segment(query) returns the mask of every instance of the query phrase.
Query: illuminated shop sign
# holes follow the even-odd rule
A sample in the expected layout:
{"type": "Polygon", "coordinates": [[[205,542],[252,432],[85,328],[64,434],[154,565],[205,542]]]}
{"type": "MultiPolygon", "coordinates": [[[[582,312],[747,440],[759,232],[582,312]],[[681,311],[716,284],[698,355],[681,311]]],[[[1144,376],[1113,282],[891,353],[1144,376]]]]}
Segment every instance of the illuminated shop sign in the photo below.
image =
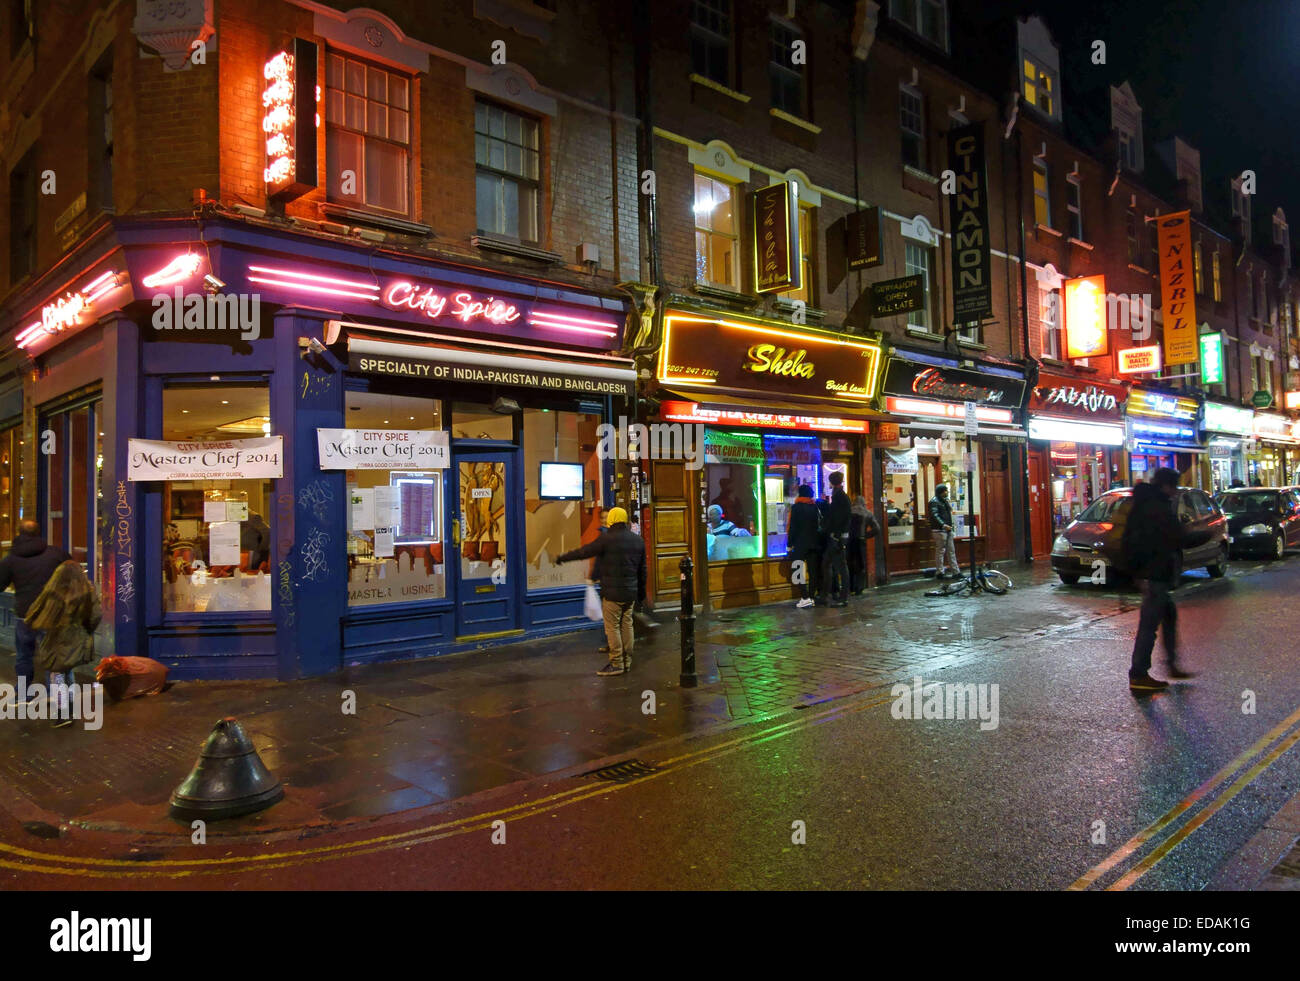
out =
{"type": "Polygon", "coordinates": [[[1200,347],[1201,381],[1205,384],[1215,384],[1224,382],[1224,353],[1223,334],[1219,332],[1200,335],[1200,347]]]}
{"type": "Polygon", "coordinates": [[[1255,435],[1268,441],[1290,443],[1300,442],[1297,436],[1297,429],[1290,419],[1284,416],[1267,413],[1255,413],[1253,431],[1255,435]]]}
{"type": "Polygon", "coordinates": [[[1079,359],[1106,355],[1109,351],[1105,302],[1105,277],[1101,275],[1070,279],[1065,282],[1065,328],[1068,359],[1079,359]]]}
{"type": "Polygon", "coordinates": [[[1158,243],[1160,280],[1163,305],[1162,317],[1167,364],[1174,365],[1196,362],[1198,353],[1198,333],[1191,277],[1191,228],[1189,211],[1182,211],[1156,218],[1158,243]]]}
{"type": "Polygon", "coordinates": [[[68,292],[41,307],[41,319],[27,326],[16,335],[15,342],[18,349],[27,349],[43,339],[89,323],[93,318],[93,309],[97,301],[117,288],[119,284],[117,273],[111,270],[96,277],[78,290],[68,292]]]}
{"type": "Polygon", "coordinates": [[[932,365],[896,355],[890,359],[885,375],[883,390],[886,394],[906,398],[917,396],[961,403],[971,401],[981,404],[1019,408],[1023,400],[1025,387],[1024,378],[1014,378],[955,367],[932,365]]]}
{"type": "Polygon", "coordinates": [[[1125,437],[1125,429],[1118,425],[1111,426],[1044,418],[1031,418],[1028,427],[1029,438],[1033,440],[1113,446],[1123,445],[1125,437]]]}
{"type": "Polygon", "coordinates": [[[510,298],[414,279],[364,280],[276,266],[248,265],[249,282],[298,294],[350,298],[405,314],[419,314],[438,326],[520,335],[548,334],[556,340],[602,347],[613,347],[620,333],[620,321],[608,316],[593,316],[586,311],[510,298]]]}
{"type": "Polygon", "coordinates": [[[1122,349],[1118,351],[1118,371],[1122,374],[1132,374],[1159,371],[1162,367],[1162,353],[1159,345],[1122,349]]]}
{"type": "Polygon", "coordinates": [[[863,434],[868,433],[868,423],[864,420],[847,419],[835,417],[777,414],[734,409],[707,408],[696,403],[680,401],[666,401],[661,404],[660,415],[665,421],[740,426],[768,429],[844,432],[863,434]]]}
{"type": "Polygon", "coordinates": [[[1254,413],[1248,409],[1211,402],[1206,402],[1204,408],[1204,429],[1208,431],[1233,434],[1244,436],[1250,435],[1254,430],[1254,413]]]}
{"type": "Polygon", "coordinates": [[[1066,376],[1040,373],[1037,385],[1032,391],[1027,408],[1032,413],[1076,418],[1093,421],[1120,420],[1127,393],[1123,386],[1087,381],[1066,376]]]}
{"type": "Polygon", "coordinates": [[[289,48],[276,54],[265,63],[263,73],[266,84],[262,95],[263,109],[262,128],[265,136],[266,162],[264,180],[269,195],[290,199],[318,186],[317,167],[316,132],[319,125],[318,105],[320,94],[317,78],[318,49],[315,43],[296,37],[289,48]]]}
{"type": "MultiPolygon", "coordinates": [[[[887,408],[892,413],[909,416],[926,416],[944,419],[960,420],[965,418],[964,404],[892,396],[887,398],[887,408]]],[[[977,421],[1008,425],[1013,423],[1013,413],[1009,410],[985,407],[976,407],[977,421]]]]}
{"type": "Polygon", "coordinates": [[[801,289],[801,266],[798,236],[798,195],[796,182],[783,181],[755,191],[752,196],[755,290],[760,293],[801,289]]]}
{"type": "Polygon", "coordinates": [[[1197,399],[1184,396],[1178,396],[1135,388],[1130,394],[1125,411],[1130,416],[1141,416],[1196,421],[1200,405],[1197,399]]]}
{"type": "Polygon", "coordinates": [[[756,394],[849,400],[860,403],[868,401],[876,395],[881,354],[879,343],[844,336],[793,330],[669,311],[666,315],[659,367],[659,379],[663,384],[694,386],[756,394]]]}
{"type": "Polygon", "coordinates": [[[149,289],[159,288],[175,284],[191,277],[196,273],[201,264],[201,259],[197,254],[187,253],[177,257],[165,266],[142,278],[142,285],[149,289]]]}
{"type": "Polygon", "coordinates": [[[1146,441],[1173,440],[1188,443],[1195,442],[1196,431],[1191,424],[1181,424],[1173,420],[1165,423],[1129,418],[1128,423],[1131,432],[1137,437],[1146,441]]]}
{"type": "Polygon", "coordinates": [[[1284,393],[1284,406],[1289,410],[1293,410],[1300,409],[1300,391],[1288,391],[1284,393]]]}

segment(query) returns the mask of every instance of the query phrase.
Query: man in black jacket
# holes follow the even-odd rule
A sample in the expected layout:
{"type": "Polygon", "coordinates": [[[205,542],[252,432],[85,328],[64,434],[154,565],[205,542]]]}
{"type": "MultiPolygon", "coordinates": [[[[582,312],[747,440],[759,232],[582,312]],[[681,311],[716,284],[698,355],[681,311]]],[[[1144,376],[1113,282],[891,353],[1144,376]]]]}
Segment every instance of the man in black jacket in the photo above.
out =
{"type": "Polygon", "coordinates": [[[950,564],[952,568],[952,578],[958,578],[961,572],[956,553],[953,517],[946,484],[940,482],[935,489],[935,494],[930,500],[927,507],[936,551],[936,578],[941,579],[945,578],[945,569],[950,564]]]}
{"type": "Polygon", "coordinates": [[[47,544],[39,533],[39,527],[35,521],[27,519],[19,523],[19,534],[13,543],[11,550],[0,562],[0,592],[13,585],[15,592],[15,645],[17,650],[16,677],[28,679],[29,684],[33,682],[34,659],[40,633],[29,628],[24,619],[31,604],[40,593],[59,564],[72,558],[65,551],[47,544]]]}
{"type": "Polygon", "coordinates": [[[1166,682],[1149,676],[1157,628],[1161,628],[1163,642],[1168,661],[1168,673],[1171,678],[1188,678],[1194,675],[1178,668],[1177,611],[1171,593],[1177,578],[1183,531],[1173,511],[1180,474],[1167,467],[1154,472],[1149,483],[1136,484],[1122,540],[1123,552],[1128,571],[1137,581],[1142,594],[1139,622],[1129,675],[1131,691],[1143,693],[1159,691],[1168,687],[1166,682]]]}
{"type": "Polygon", "coordinates": [[[819,510],[813,499],[811,485],[803,484],[798,487],[798,496],[787,514],[787,555],[791,563],[792,573],[800,592],[800,598],[795,605],[799,608],[813,607],[815,601],[809,595],[809,583],[814,581],[810,557],[815,554],[818,547],[821,521],[819,510]],[[802,565],[802,569],[795,568],[797,563],[802,565]]]}
{"type": "Polygon", "coordinates": [[[614,507],[608,513],[608,531],[586,545],[558,556],[557,564],[596,557],[609,655],[609,662],[596,673],[601,676],[621,675],[630,671],[633,642],[633,606],[644,599],[646,582],[646,559],[643,539],[629,529],[627,512],[622,507],[614,507]]]}
{"type": "Polygon", "coordinates": [[[851,503],[843,488],[843,474],[837,471],[830,473],[831,497],[825,523],[826,541],[822,564],[821,600],[828,605],[847,606],[849,579],[845,550],[851,523],[851,503]]]}

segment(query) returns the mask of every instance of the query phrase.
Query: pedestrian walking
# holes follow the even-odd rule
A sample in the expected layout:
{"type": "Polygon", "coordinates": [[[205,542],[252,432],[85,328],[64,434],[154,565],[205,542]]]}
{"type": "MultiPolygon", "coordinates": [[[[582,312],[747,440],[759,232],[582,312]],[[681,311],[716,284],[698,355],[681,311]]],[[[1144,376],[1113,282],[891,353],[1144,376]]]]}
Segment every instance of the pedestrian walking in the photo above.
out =
{"type": "Polygon", "coordinates": [[[935,494],[927,504],[935,550],[936,579],[959,578],[961,573],[955,546],[955,536],[952,512],[948,496],[949,490],[945,483],[939,483],[935,489],[935,494]],[[950,577],[945,572],[949,565],[953,569],[950,577]]]}
{"type": "Polygon", "coordinates": [[[1129,674],[1130,689],[1140,694],[1167,689],[1167,682],[1152,678],[1149,673],[1156,636],[1159,627],[1168,663],[1168,676],[1179,679],[1193,677],[1193,673],[1182,670],[1178,663],[1177,611],[1171,592],[1176,585],[1183,532],[1173,509],[1180,474],[1169,468],[1159,468],[1147,482],[1136,484],[1122,540],[1122,548],[1128,570],[1138,583],[1142,597],[1139,619],[1129,674]]]}
{"type": "Polygon", "coordinates": [[[811,556],[816,552],[821,522],[820,513],[814,500],[811,485],[804,484],[798,487],[798,496],[787,514],[787,553],[793,567],[796,562],[803,562],[803,581],[797,584],[801,595],[796,605],[799,609],[813,606],[815,601],[810,596],[809,584],[813,580],[810,566],[811,556]]]}
{"type": "Polygon", "coordinates": [[[562,554],[556,558],[557,564],[596,557],[607,644],[609,648],[609,662],[596,673],[601,676],[621,675],[630,671],[632,650],[634,641],[632,612],[634,605],[644,599],[646,584],[646,562],[644,540],[629,529],[627,511],[619,506],[609,509],[607,517],[608,530],[586,545],[562,554]]]}
{"type": "Polygon", "coordinates": [[[55,728],[72,724],[72,720],[68,698],[73,669],[94,659],[94,632],[101,620],[101,606],[97,592],[78,562],[70,560],[61,563],[27,611],[31,628],[43,632],[36,653],[36,668],[49,674],[50,718],[55,728]]]}
{"type": "Polygon", "coordinates": [[[14,609],[15,617],[16,677],[34,683],[34,660],[40,637],[26,620],[30,607],[61,563],[70,559],[70,555],[60,548],[48,545],[41,536],[39,527],[34,520],[26,519],[19,523],[19,532],[9,552],[0,562],[0,592],[13,586],[15,593],[14,609]]]}
{"type": "Polygon", "coordinates": [[[842,488],[843,474],[837,470],[830,474],[831,498],[826,519],[826,536],[825,551],[822,561],[822,598],[827,605],[846,606],[850,583],[845,551],[849,536],[852,514],[850,500],[842,488]]]}
{"type": "Polygon", "coordinates": [[[881,532],[880,525],[874,513],[869,509],[865,495],[857,495],[852,503],[847,563],[849,571],[851,592],[855,596],[861,595],[865,590],[867,583],[867,571],[869,566],[867,542],[881,532]]]}

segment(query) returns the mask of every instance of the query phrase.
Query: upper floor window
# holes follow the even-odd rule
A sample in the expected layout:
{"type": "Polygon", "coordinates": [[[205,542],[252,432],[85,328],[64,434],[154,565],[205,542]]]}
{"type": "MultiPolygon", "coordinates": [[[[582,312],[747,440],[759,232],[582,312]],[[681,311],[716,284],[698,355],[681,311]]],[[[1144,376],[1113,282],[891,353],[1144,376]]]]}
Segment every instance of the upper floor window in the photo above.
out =
{"type": "Polygon", "coordinates": [[[1053,75],[1047,68],[1037,63],[1033,59],[1026,57],[1023,60],[1023,72],[1022,85],[1024,98],[1030,104],[1048,116],[1055,116],[1056,96],[1056,88],[1053,75]]]}
{"type": "Polygon", "coordinates": [[[904,84],[900,89],[900,120],[902,147],[902,160],[905,165],[921,170],[925,170],[925,140],[923,99],[920,92],[904,84]]]}
{"type": "Polygon", "coordinates": [[[539,238],[539,198],[540,175],[539,126],[538,121],[495,104],[479,101],[476,105],[475,130],[476,192],[477,226],[480,232],[512,238],[524,242],[537,242],[539,238]]]}
{"type": "Polygon", "coordinates": [[[410,114],[410,80],[404,76],[332,51],[327,57],[326,84],[326,157],[329,176],[328,200],[356,204],[408,216],[410,209],[410,114]]]}
{"type": "Polygon", "coordinates": [[[947,51],[948,45],[946,0],[890,0],[889,11],[890,17],[935,45],[947,51]]]}
{"type": "Polygon", "coordinates": [[[774,21],[770,25],[769,48],[769,73],[771,88],[771,107],[801,118],[806,118],[804,74],[804,63],[795,63],[796,42],[803,42],[801,35],[784,24],[774,21]]]}
{"type": "Polygon", "coordinates": [[[10,284],[16,283],[35,270],[36,262],[36,225],[38,190],[37,170],[33,150],[29,150],[10,174],[9,186],[10,226],[10,284]]]}
{"type": "Polygon", "coordinates": [[[921,275],[923,288],[923,304],[921,308],[908,313],[908,326],[931,331],[931,312],[933,300],[933,261],[934,249],[909,240],[905,245],[905,276],[921,275]]]}
{"type": "Polygon", "coordinates": [[[1288,223],[1282,218],[1280,209],[1273,217],[1273,240],[1274,244],[1281,246],[1283,266],[1290,268],[1291,260],[1288,223]]]}
{"type": "Polygon", "coordinates": [[[1243,191],[1243,183],[1240,177],[1231,181],[1231,207],[1232,215],[1243,219],[1248,230],[1250,226],[1250,205],[1248,197],[1243,191]]]}
{"type": "Polygon", "coordinates": [[[114,110],[113,101],[111,50],[106,53],[90,76],[89,126],[88,143],[89,162],[88,173],[89,197],[94,210],[113,209],[114,110]]]}
{"type": "Polygon", "coordinates": [[[1036,157],[1033,163],[1033,182],[1035,219],[1036,223],[1051,228],[1051,218],[1048,165],[1044,159],[1036,157]]]}
{"type": "Polygon", "coordinates": [[[1136,139],[1132,134],[1121,128],[1116,128],[1117,135],[1119,162],[1124,168],[1134,171],[1139,171],[1136,139]]]}
{"type": "Polygon", "coordinates": [[[1069,236],[1080,241],[1084,240],[1082,220],[1082,209],[1080,179],[1076,176],[1070,176],[1067,180],[1067,210],[1069,214],[1069,236]]]}
{"type": "Polygon", "coordinates": [[[691,9],[690,37],[692,72],[728,87],[732,84],[731,69],[732,21],[730,0],[692,0],[691,9]]]}
{"type": "Polygon", "coordinates": [[[695,177],[694,217],[696,233],[696,282],[739,290],[739,261],[736,187],[727,183],[697,172],[695,177]]]}
{"type": "Polygon", "coordinates": [[[1212,255],[1212,279],[1213,299],[1217,303],[1222,301],[1221,262],[1219,252],[1216,250],[1212,255]]]}
{"type": "Polygon", "coordinates": [[[1042,328],[1042,357],[1060,360],[1064,357],[1061,336],[1061,293],[1059,289],[1040,289],[1040,320],[1042,328]]]}
{"type": "Polygon", "coordinates": [[[1193,245],[1193,260],[1194,290],[1195,294],[1200,295],[1204,293],[1203,265],[1201,244],[1200,246],[1199,242],[1193,245]]]}

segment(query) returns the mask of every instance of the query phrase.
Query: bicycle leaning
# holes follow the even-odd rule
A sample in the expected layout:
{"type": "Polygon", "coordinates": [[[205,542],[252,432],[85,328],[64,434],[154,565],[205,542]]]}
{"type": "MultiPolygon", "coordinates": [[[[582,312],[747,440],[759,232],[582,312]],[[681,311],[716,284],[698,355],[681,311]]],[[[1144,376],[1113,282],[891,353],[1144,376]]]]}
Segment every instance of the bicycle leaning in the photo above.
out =
{"type": "MultiPolygon", "coordinates": [[[[1013,585],[1012,580],[1004,573],[985,564],[976,566],[973,578],[975,592],[985,592],[995,595],[1004,595],[1013,585]]],[[[935,589],[925,592],[925,596],[932,597],[960,595],[972,590],[972,575],[968,572],[960,578],[944,583],[935,589]]]]}

